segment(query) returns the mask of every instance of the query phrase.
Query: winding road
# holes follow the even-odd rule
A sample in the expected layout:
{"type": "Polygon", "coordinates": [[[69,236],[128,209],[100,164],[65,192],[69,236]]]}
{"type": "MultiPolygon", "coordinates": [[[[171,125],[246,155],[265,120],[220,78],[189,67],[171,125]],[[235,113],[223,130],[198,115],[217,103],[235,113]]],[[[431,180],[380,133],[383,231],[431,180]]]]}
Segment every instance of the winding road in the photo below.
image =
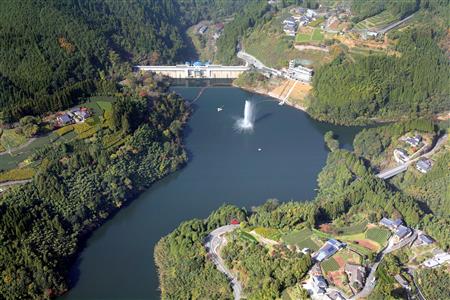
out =
{"type": "Polygon", "coordinates": [[[365,298],[370,295],[374,288],[375,288],[376,282],[375,274],[378,267],[385,255],[401,248],[413,242],[417,237],[417,232],[414,230],[410,237],[404,239],[398,243],[394,245],[393,242],[393,236],[389,239],[388,244],[384,249],[384,250],[379,253],[376,258],[376,261],[371,268],[369,275],[366,279],[366,283],[363,289],[358,293],[349,299],[356,299],[365,298]]]}
{"type": "Polygon", "coordinates": [[[226,266],[223,260],[220,255],[220,251],[222,246],[226,244],[226,239],[224,236],[225,234],[233,231],[239,227],[239,225],[227,225],[218,228],[211,232],[205,239],[204,245],[207,251],[208,255],[216,266],[218,270],[226,275],[230,281],[233,291],[234,299],[237,300],[241,299],[242,291],[242,286],[237,277],[231,273],[231,272],[226,266]]]}

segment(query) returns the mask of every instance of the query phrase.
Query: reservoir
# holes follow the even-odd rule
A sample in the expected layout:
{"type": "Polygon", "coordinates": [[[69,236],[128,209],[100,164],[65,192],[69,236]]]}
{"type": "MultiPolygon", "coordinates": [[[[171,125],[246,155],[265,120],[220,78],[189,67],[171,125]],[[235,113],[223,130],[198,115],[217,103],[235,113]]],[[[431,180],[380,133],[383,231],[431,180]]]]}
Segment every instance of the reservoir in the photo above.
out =
{"type": "Polygon", "coordinates": [[[191,159],[184,168],[157,183],[120,211],[90,237],[70,273],[72,288],[68,294],[61,298],[65,300],[84,299],[159,299],[158,278],[153,259],[153,249],[159,239],[173,230],[183,221],[194,218],[204,218],[225,202],[249,209],[253,206],[259,205],[269,198],[276,198],[282,201],[304,201],[314,199],[317,175],[324,166],[328,152],[324,145],[323,134],[329,130],[334,130],[344,148],[350,148],[354,135],[361,129],[354,127],[340,127],[312,120],[306,113],[285,105],[281,106],[270,98],[230,87],[211,87],[203,90],[199,87],[175,87],[174,90],[188,100],[197,99],[193,104],[194,112],[185,129],[185,145],[191,159]],[[245,100],[251,100],[255,109],[254,131],[250,133],[239,133],[234,127],[235,121],[243,115],[245,100]]]}

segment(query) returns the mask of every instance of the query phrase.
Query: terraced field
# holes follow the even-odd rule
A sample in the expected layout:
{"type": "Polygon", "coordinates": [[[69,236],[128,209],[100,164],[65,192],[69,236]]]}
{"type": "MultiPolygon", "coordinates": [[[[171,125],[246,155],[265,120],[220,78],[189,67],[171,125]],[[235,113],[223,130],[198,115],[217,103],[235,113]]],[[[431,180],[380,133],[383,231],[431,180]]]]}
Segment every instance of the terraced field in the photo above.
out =
{"type": "Polygon", "coordinates": [[[399,17],[395,15],[388,11],[384,11],[379,14],[372,17],[366,19],[356,24],[354,28],[358,30],[377,29],[383,28],[389,24],[399,20],[399,17]]]}

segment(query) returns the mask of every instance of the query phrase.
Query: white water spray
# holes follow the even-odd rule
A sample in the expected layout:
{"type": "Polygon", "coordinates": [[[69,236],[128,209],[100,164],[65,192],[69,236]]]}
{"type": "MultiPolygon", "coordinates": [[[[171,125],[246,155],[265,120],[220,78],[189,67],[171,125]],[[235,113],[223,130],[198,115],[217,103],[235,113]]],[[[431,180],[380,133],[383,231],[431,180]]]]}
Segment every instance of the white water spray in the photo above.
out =
{"type": "Polygon", "coordinates": [[[237,120],[236,124],[236,128],[241,131],[252,131],[255,119],[254,106],[254,104],[250,101],[246,100],[245,102],[244,113],[244,117],[242,118],[237,120]]]}

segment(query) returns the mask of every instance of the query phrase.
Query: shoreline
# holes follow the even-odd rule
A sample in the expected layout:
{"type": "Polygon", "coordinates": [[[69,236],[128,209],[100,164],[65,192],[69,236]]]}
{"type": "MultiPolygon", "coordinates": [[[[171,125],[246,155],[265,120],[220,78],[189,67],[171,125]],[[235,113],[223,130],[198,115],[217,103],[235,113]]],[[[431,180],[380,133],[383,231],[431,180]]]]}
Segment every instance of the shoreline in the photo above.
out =
{"type": "Polygon", "coordinates": [[[310,116],[311,116],[308,112],[306,107],[290,102],[288,99],[284,100],[278,95],[276,95],[266,90],[244,86],[241,86],[237,85],[233,82],[232,81],[232,86],[238,88],[254,93],[261,95],[269,96],[270,97],[274,99],[274,101],[279,102],[283,102],[290,106],[302,111],[306,113],[310,116]]]}

